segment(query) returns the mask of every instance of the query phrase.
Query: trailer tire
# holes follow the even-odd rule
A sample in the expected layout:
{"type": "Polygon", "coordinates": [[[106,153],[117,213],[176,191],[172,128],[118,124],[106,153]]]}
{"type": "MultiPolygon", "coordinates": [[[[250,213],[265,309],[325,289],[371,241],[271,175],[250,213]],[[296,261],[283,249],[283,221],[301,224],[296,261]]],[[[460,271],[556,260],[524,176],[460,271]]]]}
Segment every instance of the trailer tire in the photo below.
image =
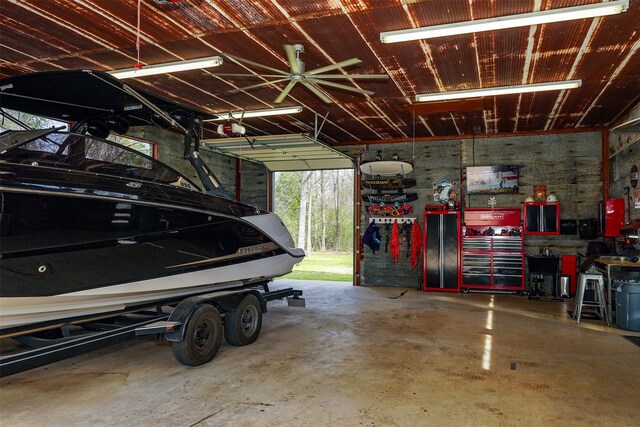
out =
{"type": "Polygon", "coordinates": [[[237,346],[242,346],[250,344],[256,341],[261,330],[262,320],[262,307],[256,295],[248,294],[242,300],[238,306],[232,311],[226,312],[224,323],[225,337],[228,343],[237,346]]]}
{"type": "Polygon", "coordinates": [[[196,366],[204,364],[212,360],[219,350],[222,340],[223,330],[222,319],[217,309],[209,304],[202,304],[196,308],[189,318],[186,327],[184,339],[182,341],[173,343],[173,351],[176,358],[180,363],[190,366],[196,366]]]}

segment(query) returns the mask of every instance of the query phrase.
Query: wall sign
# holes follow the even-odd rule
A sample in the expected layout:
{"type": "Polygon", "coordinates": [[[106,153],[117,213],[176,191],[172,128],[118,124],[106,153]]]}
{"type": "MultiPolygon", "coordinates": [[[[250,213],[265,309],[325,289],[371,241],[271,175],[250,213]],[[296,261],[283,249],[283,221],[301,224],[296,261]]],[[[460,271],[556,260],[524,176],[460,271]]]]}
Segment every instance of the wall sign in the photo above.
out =
{"type": "Polygon", "coordinates": [[[638,169],[636,165],[632,165],[630,172],[630,182],[632,187],[635,189],[638,183],[638,178],[639,174],[638,173],[638,169]]]}
{"type": "Polygon", "coordinates": [[[640,189],[635,189],[633,195],[634,208],[637,210],[640,210],[640,189]]]}

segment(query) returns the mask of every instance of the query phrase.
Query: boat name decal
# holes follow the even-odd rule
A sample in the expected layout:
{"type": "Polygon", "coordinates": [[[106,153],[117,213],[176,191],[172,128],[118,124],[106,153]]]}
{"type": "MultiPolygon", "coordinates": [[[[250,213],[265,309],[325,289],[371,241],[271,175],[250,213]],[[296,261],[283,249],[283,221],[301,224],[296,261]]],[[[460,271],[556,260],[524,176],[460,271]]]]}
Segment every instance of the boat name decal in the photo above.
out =
{"type": "Polygon", "coordinates": [[[258,253],[263,252],[266,250],[265,245],[261,244],[257,245],[240,248],[236,252],[241,255],[246,255],[258,253]]]}
{"type": "Polygon", "coordinates": [[[168,269],[180,267],[193,266],[212,262],[216,262],[226,260],[238,258],[245,256],[254,254],[267,252],[278,248],[277,244],[273,242],[270,242],[262,244],[240,248],[233,254],[220,256],[192,262],[164,267],[168,269]]]}

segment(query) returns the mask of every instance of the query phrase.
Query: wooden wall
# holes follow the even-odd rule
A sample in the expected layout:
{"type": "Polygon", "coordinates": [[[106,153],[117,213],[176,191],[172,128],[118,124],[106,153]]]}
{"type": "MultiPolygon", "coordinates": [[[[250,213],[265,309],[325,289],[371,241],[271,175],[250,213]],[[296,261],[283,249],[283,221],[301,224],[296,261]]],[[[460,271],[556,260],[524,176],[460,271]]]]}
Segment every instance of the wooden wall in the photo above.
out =
{"type": "MultiPolygon", "coordinates": [[[[532,195],[533,185],[547,185],[547,193],[554,193],[561,204],[561,218],[576,220],[597,218],[597,201],[602,198],[602,132],[583,132],[543,135],[422,142],[411,143],[371,145],[363,156],[363,160],[374,160],[377,150],[382,150],[383,159],[388,161],[395,152],[403,160],[411,160],[414,156],[414,171],[406,177],[416,178],[417,187],[406,191],[418,193],[419,200],[410,204],[414,207],[413,217],[420,218],[421,228],[424,205],[433,205],[432,183],[443,180],[456,181],[458,185],[458,201],[462,198],[466,207],[486,207],[489,196],[485,195],[466,196],[462,174],[466,166],[507,165],[520,165],[520,186],[518,195],[496,195],[497,207],[520,207],[527,196],[532,195]]],[[[385,253],[383,249],[375,254],[365,245],[361,268],[361,285],[417,287],[421,276],[420,269],[411,269],[405,247],[401,247],[401,257],[397,264],[393,262],[389,253],[385,253]]],[[[553,236],[526,236],[525,249],[528,254],[538,254],[540,246],[548,246],[555,255],[585,253],[587,243],[575,235],[553,236]]],[[[363,207],[361,213],[362,233],[367,227],[369,218],[363,207]]],[[[344,151],[353,151],[355,147],[340,147],[344,151]]]]}
{"type": "MultiPolygon", "coordinates": [[[[561,205],[561,220],[597,219],[597,201],[602,198],[602,134],[598,132],[591,132],[500,138],[491,138],[465,141],[463,151],[463,166],[473,165],[473,145],[475,144],[475,165],[511,164],[520,165],[519,195],[496,195],[499,207],[522,207],[523,199],[533,194],[533,185],[546,185],[547,194],[555,194],[561,205]]],[[[561,235],[559,236],[526,236],[525,241],[525,251],[529,254],[539,253],[539,246],[548,246],[555,255],[572,255],[578,252],[586,253],[586,242],[579,239],[578,235],[561,235]]],[[[471,202],[467,201],[468,207],[485,207],[488,196],[471,196],[471,202]]]]}

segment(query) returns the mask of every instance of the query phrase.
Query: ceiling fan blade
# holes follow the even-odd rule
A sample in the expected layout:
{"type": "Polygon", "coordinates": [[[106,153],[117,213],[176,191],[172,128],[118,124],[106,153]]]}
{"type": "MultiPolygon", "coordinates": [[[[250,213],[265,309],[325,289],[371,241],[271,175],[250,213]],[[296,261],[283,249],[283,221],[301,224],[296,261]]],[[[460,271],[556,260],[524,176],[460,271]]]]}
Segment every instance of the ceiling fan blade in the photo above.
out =
{"type": "Polygon", "coordinates": [[[284,49],[291,69],[292,74],[299,74],[300,70],[293,45],[284,45],[284,49]]]}
{"type": "Polygon", "coordinates": [[[222,55],[224,55],[239,62],[242,62],[266,69],[278,74],[279,75],[284,75],[288,76],[290,72],[286,72],[269,66],[252,61],[242,58],[226,53],[222,55]]]}
{"type": "Polygon", "coordinates": [[[298,81],[299,80],[291,80],[285,88],[278,96],[273,103],[277,104],[281,103],[286,97],[289,93],[293,87],[298,81]]]}
{"type": "Polygon", "coordinates": [[[208,76],[212,76],[235,77],[244,77],[253,78],[260,77],[277,78],[281,78],[284,76],[281,74],[247,74],[225,73],[203,73],[203,75],[208,76]]]}
{"type": "Polygon", "coordinates": [[[329,81],[313,78],[308,79],[314,83],[315,83],[333,87],[345,90],[364,94],[373,96],[374,92],[356,88],[349,86],[329,81]]]}
{"type": "Polygon", "coordinates": [[[302,83],[323,101],[326,103],[332,103],[332,100],[329,98],[314,86],[311,82],[302,80],[302,83]]]}
{"type": "Polygon", "coordinates": [[[248,90],[270,85],[288,80],[289,80],[288,76],[287,78],[284,78],[261,83],[248,86],[228,91],[228,93],[233,94],[248,90]]]}
{"type": "Polygon", "coordinates": [[[312,76],[313,78],[334,79],[388,79],[390,75],[382,74],[317,74],[312,76]]]}
{"type": "Polygon", "coordinates": [[[361,63],[362,61],[357,58],[353,58],[348,60],[322,67],[311,70],[304,73],[305,76],[309,76],[319,74],[328,71],[361,63]]]}

